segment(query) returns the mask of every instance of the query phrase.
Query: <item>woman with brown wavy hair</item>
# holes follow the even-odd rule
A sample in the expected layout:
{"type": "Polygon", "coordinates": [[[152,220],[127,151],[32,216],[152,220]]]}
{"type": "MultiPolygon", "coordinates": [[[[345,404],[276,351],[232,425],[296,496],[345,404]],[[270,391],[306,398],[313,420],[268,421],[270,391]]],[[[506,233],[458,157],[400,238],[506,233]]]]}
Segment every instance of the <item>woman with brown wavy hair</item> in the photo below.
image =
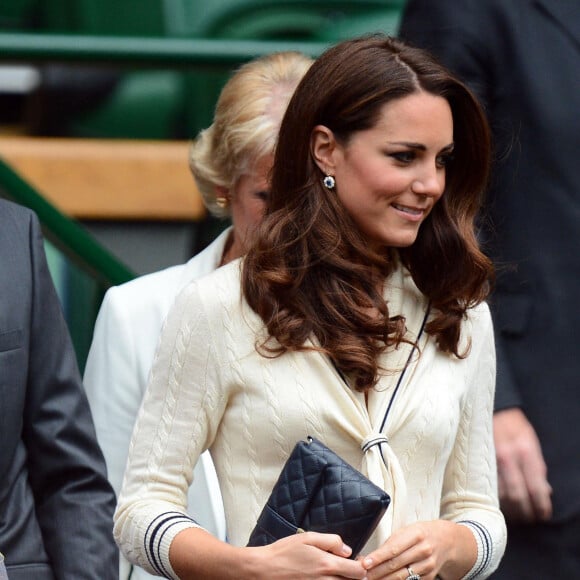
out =
{"type": "Polygon", "coordinates": [[[128,557],[171,578],[360,578],[393,580],[486,578],[497,565],[505,548],[505,523],[498,507],[491,423],[495,376],[495,359],[491,319],[485,302],[493,272],[489,261],[478,248],[474,223],[488,175],[491,142],[485,117],[471,92],[428,54],[387,37],[377,36],[342,42],[321,55],[300,83],[285,114],[276,151],[267,216],[248,255],[189,287],[181,294],[166,323],[143,410],[133,435],[133,446],[116,517],[115,536],[128,557]],[[389,493],[393,501],[358,560],[349,560],[350,550],[338,536],[307,532],[260,547],[243,547],[294,443],[308,435],[317,437],[389,493]],[[221,482],[231,545],[218,541],[183,513],[188,467],[204,449],[210,449],[221,482]]]}

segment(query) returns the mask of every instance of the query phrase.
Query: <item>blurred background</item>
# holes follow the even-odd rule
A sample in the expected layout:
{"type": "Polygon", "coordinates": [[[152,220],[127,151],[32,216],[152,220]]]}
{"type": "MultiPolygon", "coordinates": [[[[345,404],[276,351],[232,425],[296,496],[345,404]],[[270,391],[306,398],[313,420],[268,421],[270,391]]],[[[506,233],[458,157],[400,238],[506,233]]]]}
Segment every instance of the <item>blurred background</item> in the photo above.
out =
{"type": "Polygon", "coordinates": [[[82,371],[91,339],[94,321],[105,290],[111,285],[185,261],[205,247],[227,224],[208,217],[187,166],[188,141],[211,122],[218,94],[232,70],[249,59],[273,51],[295,49],[315,57],[330,44],[349,37],[379,31],[396,35],[405,0],[6,0],[0,3],[0,195],[36,210],[43,224],[50,267],[64,308],[82,371]]]}

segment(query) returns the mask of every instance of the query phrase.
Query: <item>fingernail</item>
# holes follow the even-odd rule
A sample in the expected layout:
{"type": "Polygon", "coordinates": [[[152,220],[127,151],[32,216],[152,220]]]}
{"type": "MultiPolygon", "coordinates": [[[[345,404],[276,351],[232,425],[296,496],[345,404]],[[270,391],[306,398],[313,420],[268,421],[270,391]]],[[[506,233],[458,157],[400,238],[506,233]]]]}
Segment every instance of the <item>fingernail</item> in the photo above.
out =
{"type": "Polygon", "coordinates": [[[352,552],[352,550],[348,545],[344,544],[343,544],[341,549],[342,553],[346,556],[349,556],[352,552]]]}
{"type": "Polygon", "coordinates": [[[364,566],[368,568],[372,566],[373,562],[374,561],[370,558],[365,558],[363,562],[364,566]]]}

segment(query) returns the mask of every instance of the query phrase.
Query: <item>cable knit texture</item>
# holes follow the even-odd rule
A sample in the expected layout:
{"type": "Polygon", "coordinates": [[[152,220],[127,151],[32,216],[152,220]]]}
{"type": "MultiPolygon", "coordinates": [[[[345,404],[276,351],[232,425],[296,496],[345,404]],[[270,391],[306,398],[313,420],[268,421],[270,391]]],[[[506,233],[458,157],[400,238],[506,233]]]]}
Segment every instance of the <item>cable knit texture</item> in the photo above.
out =
{"type": "MultiPolygon", "coordinates": [[[[193,466],[202,451],[209,448],[217,470],[224,500],[230,543],[244,546],[283,465],[297,440],[312,434],[389,492],[393,502],[363,552],[367,552],[386,540],[394,529],[418,520],[445,519],[463,523],[474,533],[478,546],[478,558],[467,578],[486,578],[498,564],[506,543],[505,523],[498,506],[495,459],[492,434],[492,411],[495,377],[495,360],[492,325],[487,304],[470,310],[462,329],[463,347],[470,343],[470,355],[462,361],[439,351],[431,337],[424,334],[391,409],[383,432],[390,443],[370,447],[364,454],[360,446],[377,433],[399,375],[409,354],[409,344],[387,350],[381,363],[388,371],[365,401],[365,396],[346,385],[326,356],[314,352],[289,353],[274,359],[261,356],[254,346],[266,336],[262,322],[240,296],[240,261],[236,261],[185,288],[170,312],[156,356],[147,393],[133,435],[129,463],[116,515],[115,537],[128,559],[155,573],[177,579],[167,557],[172,539],[184,528],[198,525],[185,514],[186,494],[193,466]],[[380,446],[387,462],[381,460],[380,446]]],[[[391,276],[386,287],[391,315],[404,314],[410,340],[417,336],[427,304],[406,270],[401,267],[391,276]]]]}

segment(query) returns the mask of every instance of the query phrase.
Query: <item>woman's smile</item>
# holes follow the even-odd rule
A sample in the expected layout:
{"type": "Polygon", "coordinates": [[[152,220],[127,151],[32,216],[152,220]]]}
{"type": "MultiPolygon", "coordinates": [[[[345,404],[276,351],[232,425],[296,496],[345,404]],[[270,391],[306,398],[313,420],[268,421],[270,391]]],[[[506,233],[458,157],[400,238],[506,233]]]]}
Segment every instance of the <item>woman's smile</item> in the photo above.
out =
{"type": "Polygon", "coordinates": [[[422,221],[423,218],[426,212],[426,208],[419,208],[407,206],[400,204],[396,203],[392,203],[391,206],[398,212],[402,213],[404,219],[409,219],[412,221],[422,221]]]}

